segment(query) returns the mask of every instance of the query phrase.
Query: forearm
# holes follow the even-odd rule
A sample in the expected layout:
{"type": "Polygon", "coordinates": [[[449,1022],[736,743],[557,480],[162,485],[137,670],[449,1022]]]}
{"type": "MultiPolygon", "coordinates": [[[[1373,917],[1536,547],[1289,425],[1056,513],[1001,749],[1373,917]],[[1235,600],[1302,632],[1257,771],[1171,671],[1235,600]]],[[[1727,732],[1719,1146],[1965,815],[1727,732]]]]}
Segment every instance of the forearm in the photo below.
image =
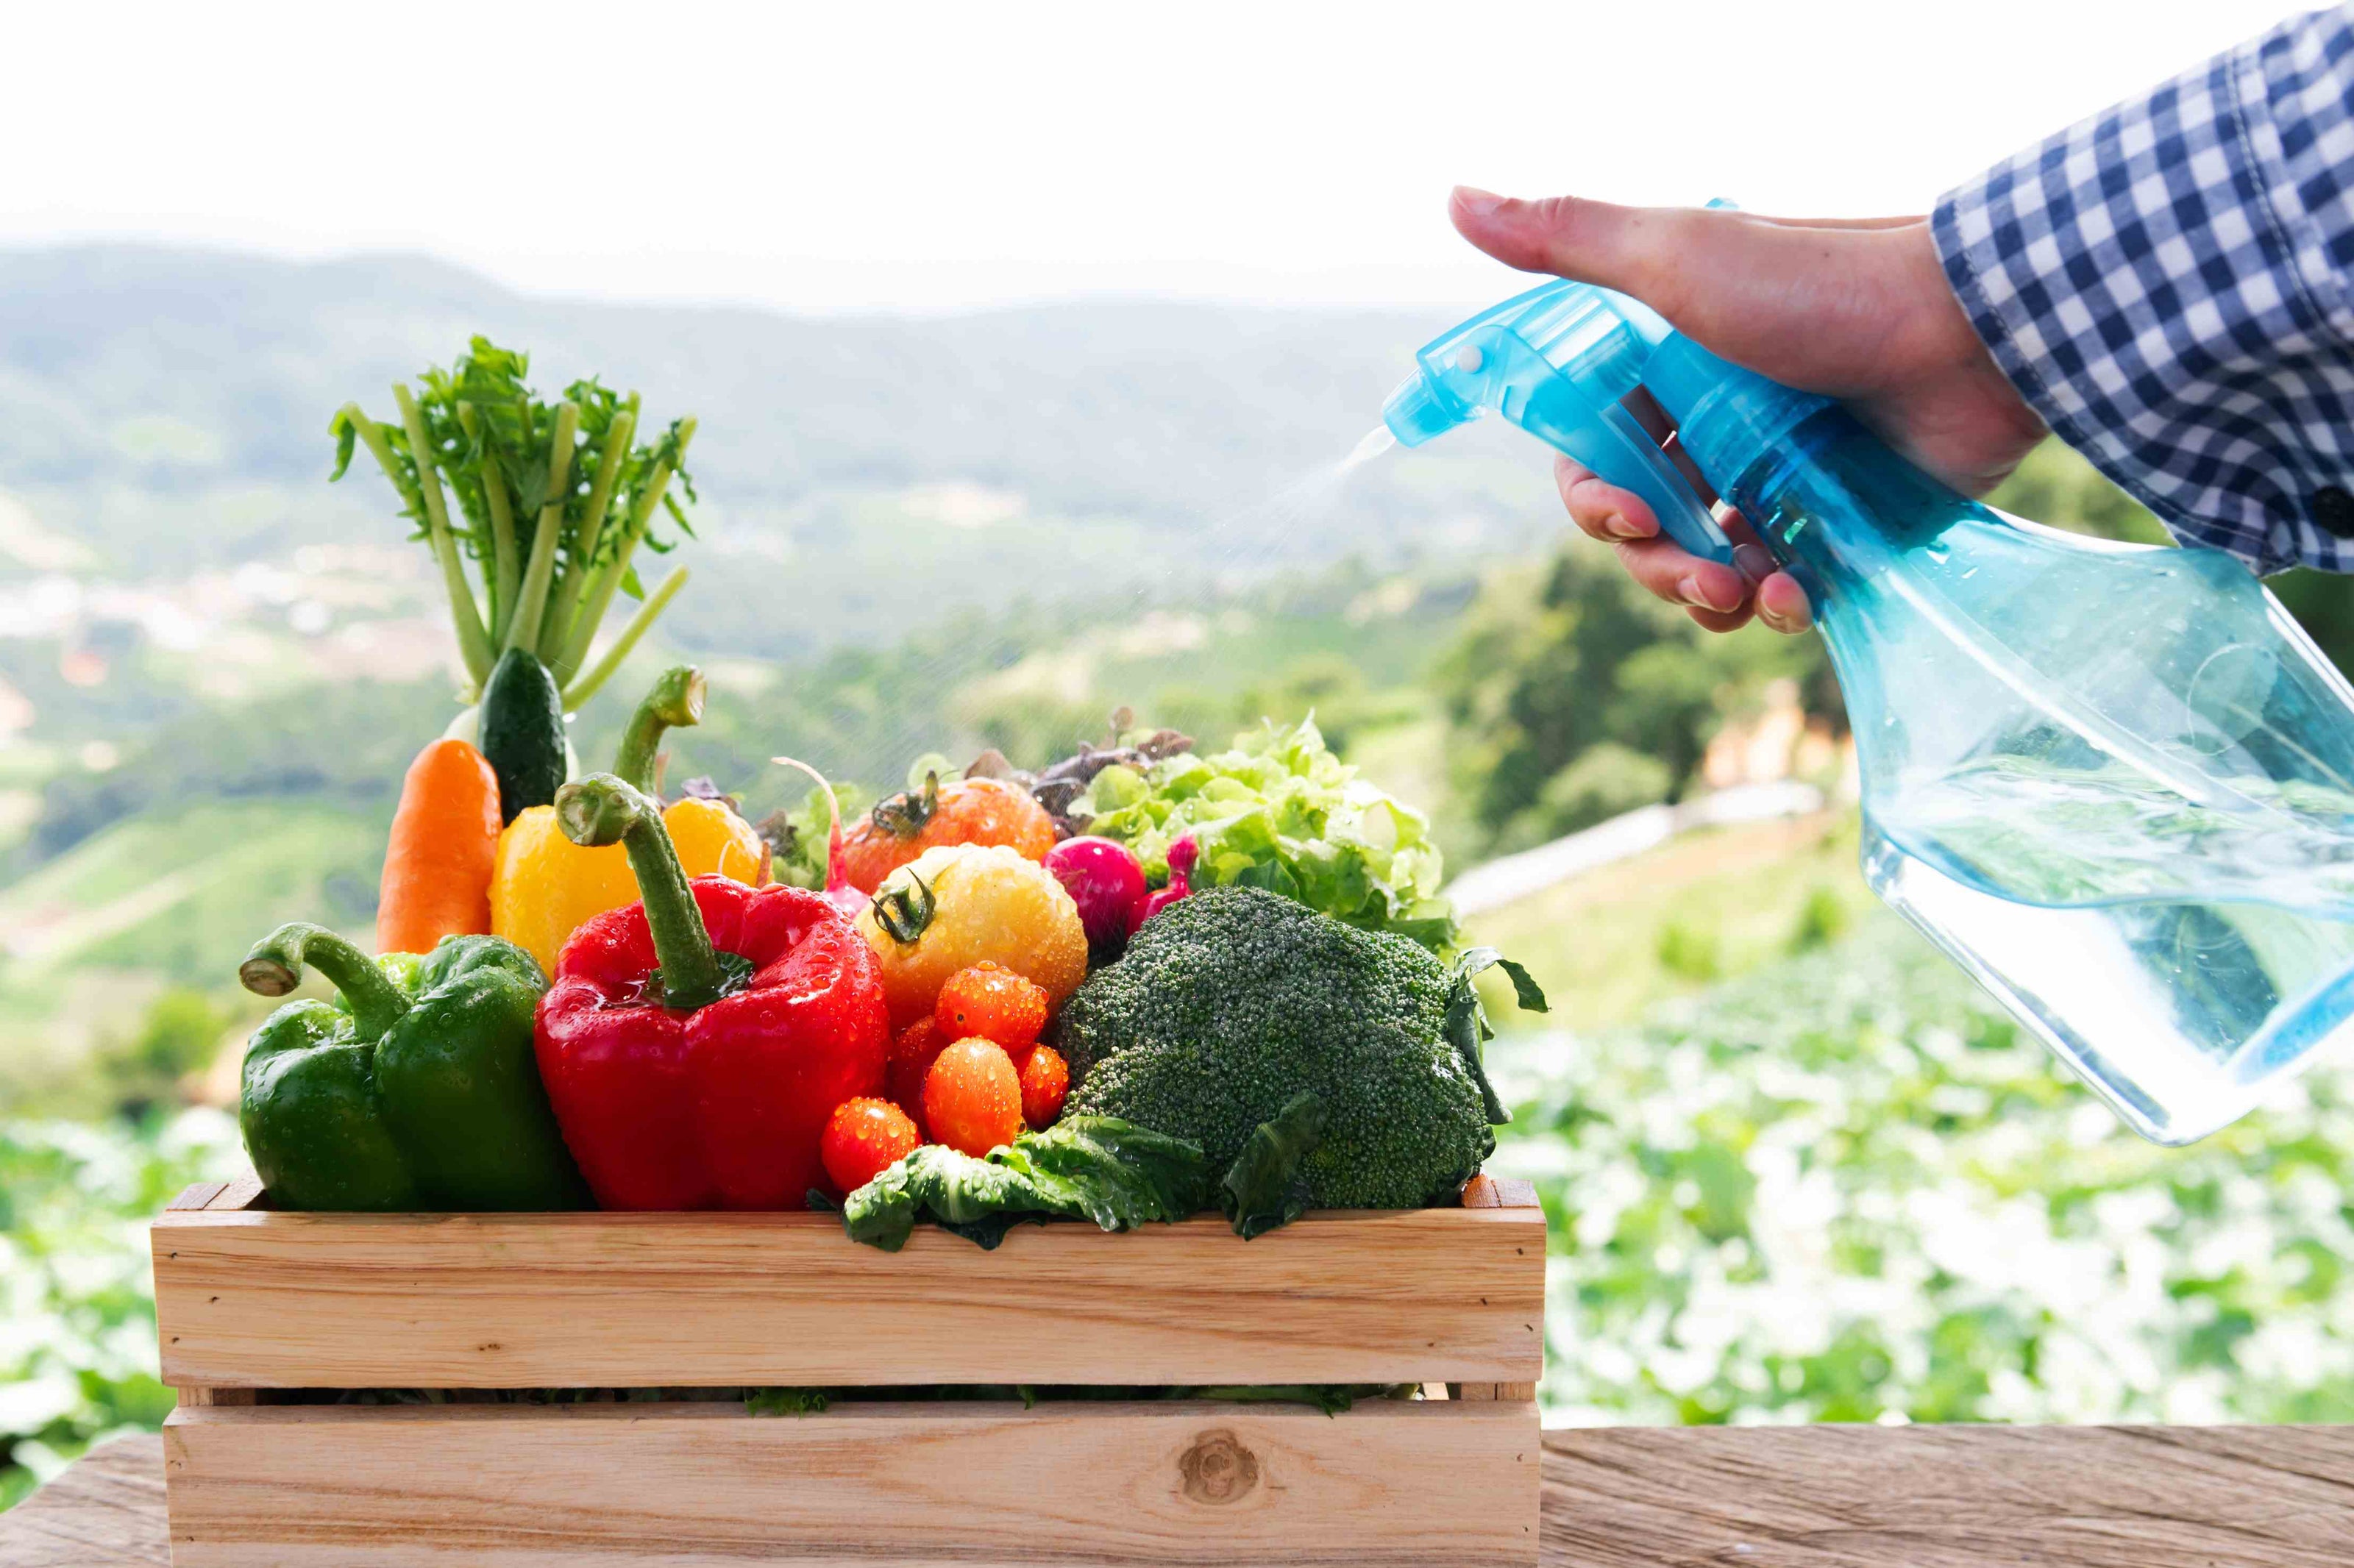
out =
{"type": "Polygon", "coordinates": [[[1948,280],[2003,372],[2056,432],[2148,506],[2182,539],[2232,550],[2264,572],[2298,564],[2354,571],[2354,6],[2296,18],[2157,90],[2059,133],[1945,196],[1933,229],[1948,280]]]}

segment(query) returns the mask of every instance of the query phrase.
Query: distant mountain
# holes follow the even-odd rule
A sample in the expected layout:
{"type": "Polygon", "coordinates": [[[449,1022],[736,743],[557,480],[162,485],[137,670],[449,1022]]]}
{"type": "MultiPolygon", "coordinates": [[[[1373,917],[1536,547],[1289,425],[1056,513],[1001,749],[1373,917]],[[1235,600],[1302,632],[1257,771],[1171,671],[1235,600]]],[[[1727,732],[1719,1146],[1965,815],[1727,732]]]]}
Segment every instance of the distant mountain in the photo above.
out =
{"type": "MultiPolygon", "coordinates": [[[[1274,311],[1198,303],[1090,301],[938,318],[799,317],[740,309],[631,306],[520,295],[465,270],[419,258],[374,257],[309,265],[219,253],[109,245],[0,253],[0,487],[26,501],[47,528],[80,539],[111,574],[142,574],[232,562],[370,527],[391,538],[388,497],[373,473],[327,490],[327,416],[349,397],[382,412],[391,382],[457,355],[474,331],[532,352],[544,387],[591,372],[645,393],[651,416],[700,415],[694,461],[719,549],[745,552],[752,567],[837,556],[845,534],[887,528],[892,515],[853,503],[949,482],[1002,497],[946,524],[972,535],[972,516],[1050,520],[1032,536],[956,542],[943,591],[971,581],[974,555],[1066,556],[1072,529],[1112,524],[1085,570],[1016,574],[1039,593],[1083,588],[1128,556],[1141,578],[1244,561],[1309,561],[1501,543],[1544,493],[1542,464],[1490,439],[1378,464],[1339,496],[1288,494],[1271,510],[1257,503],[1342,456],[1371,426],[1414,345],[1447,323],[1410,313],[1274,311]]],[[[887,560],[927,559],[922,539],[898,542],[887,560]]],[[[750,574],[809,587],[801,570],[750,574]]]]}

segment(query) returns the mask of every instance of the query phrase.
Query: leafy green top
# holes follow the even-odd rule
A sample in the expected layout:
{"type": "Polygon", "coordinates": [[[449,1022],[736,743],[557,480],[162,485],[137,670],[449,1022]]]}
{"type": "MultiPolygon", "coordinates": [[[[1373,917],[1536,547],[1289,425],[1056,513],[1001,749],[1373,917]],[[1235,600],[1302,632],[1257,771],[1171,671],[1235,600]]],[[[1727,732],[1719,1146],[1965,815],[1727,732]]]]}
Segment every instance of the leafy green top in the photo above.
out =
{"type": "Polygon", "coordinates": [[[613,392],[593,378],[575,381],[551,404],[527,386],[528,356],[476,335],[450,369],[428,368],[411,387],[395,387],[400,418],[379,424],[351,403],[337,411],[329,427],[337,445],[332,480],[343,477],[358,446],[366,443],[401,497],[401,511],[440,560],[462,651],[478,686],[503,649],[525,646],[548,664],[573,706],[598,687],[684,580],[678,571],[649,598],[631,561],[639,546],[663,555],[674,546],[652,527],[658,509],[690,537],[694,528],[671,482],[692,502],[697,495],[684,464],[696,422],[682,418],[641,443],[639,397],[613,392]],[[599,622],[616,591],[645,605],[595,671],[580,672],[599,622]],[[466,574],[463,561],[472,560],[482,579],[481,609],[466,574]],[[457,497],[454,515],[442,492],[445,482],[457,497]]]}
{"type": "Polygon", "coordinates": [[[1288,727],[1269,722],[1236,736],[1229,749],[1206,756],[1188,751],[1161,758],[1142,770],[1114,765],[1097,774],[1075,811],[1093,814],[1087,831],[1121,840],[1135,851],[1156,884],[1165,879],[1169,846],[1189,833],[1200,846],[1193,886],[1235,884],[1264,888],[1361,928],[1395,932],[1437,952],[1450,948],[1458,934],[1452,906],[1438,894],[1443,864],[1426,816],[1372,784],[1331,752],[1311,717],[1288,727]]]}

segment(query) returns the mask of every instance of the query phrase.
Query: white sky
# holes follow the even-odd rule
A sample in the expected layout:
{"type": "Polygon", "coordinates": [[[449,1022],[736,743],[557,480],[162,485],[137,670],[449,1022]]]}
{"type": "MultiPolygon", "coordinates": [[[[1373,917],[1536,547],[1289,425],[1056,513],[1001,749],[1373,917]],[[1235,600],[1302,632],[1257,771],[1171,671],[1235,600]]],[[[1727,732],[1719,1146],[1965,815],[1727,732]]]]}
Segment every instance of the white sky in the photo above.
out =
{"type": "Polygon", "coordinates": [[[1919,209],[1975,168],[2304,7],[2274,0],[1820,0],[1326,3],[1045,4],[610,5],[487,0],[277,5],[12,5],[0,42],[0,246],[95,236],[142,237],[308,256],[387,249],[433,252],[532,291],[633,298],[735,300],[802,309],[937,309],[1107,290],[1308,303],[1481,302],[1513,282],[1454,239],[1440,205],[1451,183],[1672,203],[1726,195],[1756,210],[1843,215],[1919,209]]]}

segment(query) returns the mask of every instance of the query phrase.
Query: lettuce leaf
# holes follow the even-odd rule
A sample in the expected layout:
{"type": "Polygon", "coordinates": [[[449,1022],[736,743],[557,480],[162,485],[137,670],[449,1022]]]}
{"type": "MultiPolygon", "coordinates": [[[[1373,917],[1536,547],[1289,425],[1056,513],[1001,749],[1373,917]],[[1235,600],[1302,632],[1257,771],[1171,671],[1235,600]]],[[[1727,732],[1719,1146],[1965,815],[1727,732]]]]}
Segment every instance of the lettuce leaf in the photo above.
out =
{"type": "Polygon", "coordinates": [[[1180,836],[1193,834],[1202,852],[1193,878],[1195,886],[1238,883],[1262,887],[1360,927],[1395,931],[1437,952],[1448,949],[1458,935],[1452,906],[1437,895],[1444,867],[1425,817],[1362,778],[1330,750],[1310,717],[1287,728],[1267,723],[1236,736],[1230,749],[1208,756],[1189,752],[1163,758],[1143,772],[1119,766],[1099,773],[1078,809],[1093,814],[1087,831],[1121,840],[1136,852],[1155,885],[1166,881],[1168,847],[1180,836]]]}
{"type": "Polygon", "coordinates": [[[1060,1218],[1090,1220],[1106,1231],[1124,1230],[1150,1221],[1174,1222],[1206,1207],[1212,1181],[1208,1161],[1198,1145],[1112,1118],[1073,1116],[1041,1132],[1026,1133],[981,1160],[937,1145],[921,1146],[849,1195],[842,1208],[845,1233],[853,1239],[893,1253],[903,1247],[918,1219],[928,1218],[986,1248],[993,1248],[1014,1224],[1060,1218]]]}

